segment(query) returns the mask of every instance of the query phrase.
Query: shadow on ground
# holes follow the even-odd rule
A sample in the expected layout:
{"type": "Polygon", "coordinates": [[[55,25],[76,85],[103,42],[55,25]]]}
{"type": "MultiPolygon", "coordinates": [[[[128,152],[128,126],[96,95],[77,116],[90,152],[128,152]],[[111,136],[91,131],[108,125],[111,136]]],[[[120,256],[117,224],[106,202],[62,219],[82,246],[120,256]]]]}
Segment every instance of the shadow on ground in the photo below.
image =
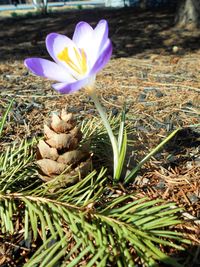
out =
{"type": "MultiPolygon", "coordinates": [[[[14,264],[12,266],[20,266],[24,265],[24,257],[22,253],[23,250],[26,256],[26,260],[31,257],[34,252],[35,248],[34,246],[30,248],[30,246],[23,238],[22,234],[18,234],[18,239],[16,239],[16,235],[14,240],[13,241],[13,236],[7,236],[3,239],[4,240],[0,239],[0,244],[2,247],[2,251],[4,251],[6,256],[2,257],[2,261],[1,267],[7,267],[12,265],[8,264],[10,263],[14,264]],[[15,242],[15,247],[13,246],[13,242],[15,242]],[[19,242],[20,239],[20,244],[19,242]]],[[[167,252],[171,255],[169,259],[169,257],[163,258],[163,262],[161,263],[151,264],[152,267],[168,267],[172,266],[181,267],[199,267],[200,265],[200,246],[192,246],[188,249],[186,249],[177,253],[174,253],[170,250],[174,250],[172,248],[168,249],[171,251],[167,252]]],[[[41,240],[38,236],[37,243],[38,247],[42,244],[41,240]]],[[[134,265],[140,267],[144,266],[145,265],[141,264],[138,263],[134,265]]],[[[114,261],[111,263],[109,263],[113,266],[117,266],[114,261]]],[[[117,261],[120,258],[116,258],[117,261]]]]}
{"type": "Polygon", "coordinates": [[[114,48],[114,57],[126,57],[145,53],[148,58],[148,53],[163,54],[171,54],[173,46],[179,46],[179,53],[187,53],[191,50],[195,50],[199,48],[198,43],[200,36],[199,31],[190,31],[174,28],[173,24],[174,20],[174,14],[170,11],[140,12],[131,8],[126,9],[105,9],[75,10],[58,13],[51,13],[46,16],[21,17],[11,18],[1,18],[0,45],[0,61],[13,60],[22,60],[27,57],[32,56],[41,56],[48,57],[44,43],[45,38],[48,33],[55,32],[65,34],[71,37],[76,23],[83,20],[95,25],[100,19],[104,18],[108,20],[110,29],[110,36],[112,40],[114,48]]]}
{"type": "MultiPolygon", "coordinates": [[[[177,254],[174,254],[172,253],[171,257],[179,263],[181,265],[174,265],[169,263],[158,265],[153,265],[153,267],[167,267],[171,266],[184,267],[200,267],[200,246],[191,246],[190,248],[177,254]]],[[[167,261],[166,262],[171,260],[168,258],[167,258],[163,260],[167,261]]]]}

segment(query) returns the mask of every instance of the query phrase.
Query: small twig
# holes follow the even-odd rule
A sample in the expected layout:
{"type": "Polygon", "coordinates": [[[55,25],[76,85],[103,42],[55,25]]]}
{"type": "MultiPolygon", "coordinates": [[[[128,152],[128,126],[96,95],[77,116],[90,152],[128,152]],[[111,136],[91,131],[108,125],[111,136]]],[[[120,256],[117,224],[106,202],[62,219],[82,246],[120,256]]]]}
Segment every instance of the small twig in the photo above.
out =
{"type": "Polygon", "coordinates": [[[101,97],[102,101],[106,103],[111,106],[118,107],[116,108],[121,108],[121,106],[116,104],[112,104],[114,103],[108,101],[104,98],[102,94],[101,93],[101,97]]]}
{"type": "Polygon", "coordinates": [[[199,226],[200,224],[200,220],[198,220],[198,218],[186,212],[184,212],[182,213],[183,217],[184,217],[188,219],[193,221],[193,222],[199,226]]]}
{"type": "Polygon", "coordinates": [[[171,90],[174,90],[175,87],[181,87],[181,89],[189,89],[193,90],[197,92],[200,92],[200,89],[198,88],[193,87],[185,85],[172,83],[167,83],[151,82],[145,81],[146,84],[151,84],[152,86],[152,83],[155,87],[155,85],[160,86],[164,86],[171,87],[171,90]]]}
{"type": "Polygon", "coordinates": [[[48,203],[52,203],[56,205],[60,205],[65,207],[74,209],[78,210],[82,210],[85,208],[83,207],[79,207],[71,204],[65,203],[48,198],[41,197],[35,196],[29,196],[17,193],[9,193],[11,194],[4,195],[0,195],[0,199],[6,199],[4,198],[10,199],[14,198],[21,199],[23,202],[23,199],[31,200],[35,202],[48,203]]]}
{"type": "Polygon", "coordinates": [[[10,242],[5,241],[4,244],[6,244],[19,249],[27,251],[30,251],[30,249],[17,245],[14,244],[10,242]]]}
{"type": "Polygon", "coordinates": [[[32,98],[30,99],[35,98],[48,98],[46,99],[50,98],[54,98],[56,97],[59,98],[64,96],[60,94],[58,95],[59,94],[55,95],[57,94],[53,95],[19,95],[14,93],[10,93],[4,94],[2,92],[2,95],[11,96],[17,98],[15,97],[24,98],[32,98]]]}

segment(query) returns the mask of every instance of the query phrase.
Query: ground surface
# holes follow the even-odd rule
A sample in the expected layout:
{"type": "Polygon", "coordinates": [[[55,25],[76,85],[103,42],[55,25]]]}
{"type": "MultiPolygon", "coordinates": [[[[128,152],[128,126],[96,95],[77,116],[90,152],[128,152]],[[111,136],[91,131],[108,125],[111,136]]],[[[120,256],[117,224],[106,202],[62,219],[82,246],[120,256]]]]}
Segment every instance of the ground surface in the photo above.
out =
{"type": "MultiPolygon", "coordinates": [[[[200,32],[173,28],[173,19],[174,15],[170,12],[156,12],[138,13],[131,9],[117,10],[90,10],[70,11],[63,13],[57,13],[42,17],[38,16],[30,18],[1,19],[0,44],[0,114],[11,99],[15,98],[14,106],[10,116],[5,135],[0,142],[1,150],[13,141],[18,141],[26,137],[30,138],[42,134],[43,121],[50,113],[63,107],[76,114],[80,120],[95,116],[95,109],[83,90],[73,95],[63,96],[58,94],[52,89],[49,81],[31,75],[23,65],[23,60],[28,57],[43,57],[48,58],[44,41],[47,34],[51,32],[58,32],[71,36],[77,22],[83,20],[95,25],[101,18],[108,19],[114,52],[112,59],[103,71],[97,76],[97,91],[105,108],[116,116],[126,102],[129,111],[127,117],[135,131],[133,138],[135,150],[133,161],[140,159],[174,129],[181,126],[183,130],[158,154],[143,168],[135,184],[131,186],[131,191],[134,187],[143,194],[154,198],[159,197],[174,201],[179,205],[186,207],[185,218],[189,221],[182,228],[192,238],[195,247],[200,244],[199,234],[200,230],[200,187],[199,183],[200,171],[200,64],[200,53],[199,46],[200,32]]],[[[186,262],[186,266],[199,266],[199,248],[194,251],[192,264],[186,262]]]]}

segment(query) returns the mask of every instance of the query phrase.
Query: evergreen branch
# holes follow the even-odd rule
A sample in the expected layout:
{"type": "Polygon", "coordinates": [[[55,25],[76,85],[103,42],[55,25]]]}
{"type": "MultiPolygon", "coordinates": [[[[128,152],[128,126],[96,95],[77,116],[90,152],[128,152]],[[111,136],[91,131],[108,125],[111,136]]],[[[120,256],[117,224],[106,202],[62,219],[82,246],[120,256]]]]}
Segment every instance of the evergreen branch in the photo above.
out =
{"type": "Polygon", "coordinates": [[[36,143],[36,139],[32,139],[32,140],[28,142],[27,140],[22,141],[17,147],[15,143],[11,146],[8,147],[5,152],[1,154],[0,159],[0,190],[1,192],[5,192],[7,190],[13,191],[17,190],[22,189],[27,186],[30,185],[30,180],[36,176],[36,172],[34,167],[33,169],[33,162],[32,164],[34,154],[33,153],[33,147],[36,143]],[[27,179],[28,176],[28,181],[27,179]]]}
{"type": "MultiPolygon", "coordinates": [[[[24,234],[24,240],[31,242],[39,239],[42,244],[25,266],[57,266],[83,266],[83,261],[86,266],[131,266],[142,263],[148,266],[157,266],[157,263],[161,262],[174,266],[181,266],[161,251],[160,246],[172,247],[178,249],[183,249],[180,244],[188,243],[180,232],[172,232],[171,228],[181,222],[178,218],[178,214],[181,210],[172,203],[166,203],[161,200],[136,199],[135,195],[117,195],[107,187],[106,169],[102,168],[98,173],[94,170],[83,179],[76,184],[67,188],[59,188],[55,191],[51,190],[59,179],[46,183],[39,182],[36,167],[32,163],[34,154],[32,149],[37,141],[33,140],[29,142],[24,141],[17,148],[15,144],[7,149],[0,157],[0,223],[2,235],[15,234],[16,224],[19,224],[24,234]]],[[[93,139],[94,147],[96,142],[105,142],[102,129],[94,125],[89,129],[95,131],[92,133],[85,128],[85,135],[93,139]]]]}
{"type": "Polygon", "coordinates": [[[162,201],[133,200],[132,196],[122,196],[119,201],[115,199],[111,200],[106,203],[107,208],[99,206],[96,211],[94,208],[95,202],[90,209],[88,206],[76,205],[63,201],[43,197],[23,195],[23,194],[12,193],[1,195],[1,202],[5,208],[0,210],[1,225],[5,232],[12,232],[14,222],[12,217],[13,211],[8,215],[7,208],[10,201],[21,203],[21,206],[25,212],[21,211],[22,220],[24,225],[24,232],[25,239],[28,239],[30,230],[33,231],[33,237],[36,241],[39,232],[45,245],[49,235],[56,241],[48,250],[48,254],[44,251],[40,254],[32,258],[29,262],[44,262],[50,267],[50,263],[55,262],[55,255],[59,255],[56,262],[61,260],[67,262],[66,266],[78,266],[84,257],[88,262],[96,264],[104,259],[105,254],[110,255],[106,259],[106,264],[109,263],[121,262],[123,267],[129,265],[133,266],[134,262],[131,251],[138,255],[150,266],[148,262],[155,262],[160,261],[171,264],[171,266],[180,266],[176,262],[165,255],[159,248],[160,244],[173,247],[177,249],[183,249],[180,245],[175,243],[186,242],[180,233],[173,233],[173,239],[171,231],[163,229],[181,222],[177,218],[177,213],[180,209],[171,209],[175,205],[171,203],[162,205],[162,201]],[[73,260],[67,258],[68,250],[68,243],[63,241],[66,236],[66,232],[69,239],[74,240],[75,244],[79,244],[80,240],[82,245],[77,247],[76,255],[73,260]]]}
{"type": "Polygon", "coordinates": [[[3,115],[0,120],[0,137],[2,136],[3,130],[5,126],[7,117],[12,107],[14,100],[15,99],[12,99],[6,109],[3,115]]]}

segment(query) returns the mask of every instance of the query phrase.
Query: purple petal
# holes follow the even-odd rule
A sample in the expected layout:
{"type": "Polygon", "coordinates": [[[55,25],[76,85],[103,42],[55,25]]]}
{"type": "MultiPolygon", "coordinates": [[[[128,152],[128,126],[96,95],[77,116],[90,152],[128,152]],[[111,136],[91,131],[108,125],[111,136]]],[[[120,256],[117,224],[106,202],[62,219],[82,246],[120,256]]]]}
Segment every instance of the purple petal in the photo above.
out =
{"type": "Polygon", "coordinates": [[[55,63],[45,59],[39,58],[29,58],[24,61],[25,66],[36,75],[48,78],[52,80],[56,80],[62,82],[72,82],[74,79],[69,75],[65,69],[55,63]]]}
{"type": "Polygon", "coordinates": [[[57,57],[59,53],[63,51],[63,49],[67,47],[71,47],[75,45],[74,44],[72,40],[67,37],[67,36],[55,33],[50,33],[52,34],[47,35],[46,40],[46,46],[48,51],[50,55],[54,60],[56,62],[60,64],[61,63],[57,57]]]}
{"type": "Polygon", "coordinates": [[[89,82],[89,77],[87,77],[81,80],[78,80],[72,83],[57,83],[52,85],[52,87],[60,93],[65,94],[73,93],[73,92],[77,91],[86,86],[89,82]]]}
{"type": "Polygon", "coordinates": [[[112,54],[112,44],[110,40],[108,39],[105,45],[104,46],[104,47],[98,56],[97,60],[96,61],[91,69],[90,73],[88,74],[90,75],[94,75],[102,69],[107,63],[109,61],[112,54]]]}
{"type": "Polygon", "coordinates": [[[73,37],[72,39],[77,46],[77,47],[82,48],[83,48],[87,47],[89,43],[91,43],[93,35],[93,31],[94,31],[92,27],[87,23],[82,21],[77,24],[74,32],[73,37]]]}
{"type": "Polygon", "coordinates": [[[89,46],[87,50],[86,51],[87,56],[90,67],[92,67],[98,59],[98,58],[105,46],[108,40],[108,25],[106,20],[100,20],[93,32],[92,42],[88,43],[89,46]]]}
{"type": "Polygon", "coordinates": [[[103,45],[104,47],[104,45],[108,38],[108,24],[106,20],[100,20],[98,24],[97,25],[94,30],[93,37],[95,41],[95,42],[98,46],[98,47],[100,51],[103,45]]]}

